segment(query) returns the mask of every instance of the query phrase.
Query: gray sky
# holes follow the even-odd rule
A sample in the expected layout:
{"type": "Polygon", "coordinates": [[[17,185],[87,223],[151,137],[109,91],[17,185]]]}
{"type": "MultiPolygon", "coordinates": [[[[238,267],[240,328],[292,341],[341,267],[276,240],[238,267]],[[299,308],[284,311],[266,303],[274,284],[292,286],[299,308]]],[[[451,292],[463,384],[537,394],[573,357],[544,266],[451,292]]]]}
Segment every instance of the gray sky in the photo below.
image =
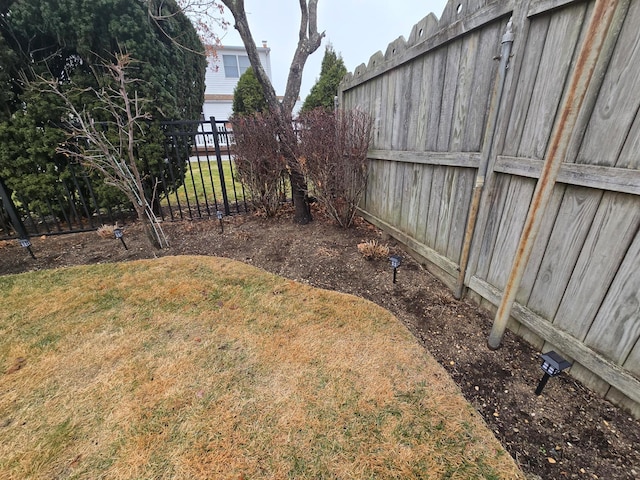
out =
{"type": "MultiPolygon", "coordinates": [[[[447,1],[442,0],[318,0],[318,30],[325,31],[326,36],[320,49],[310,56],[305,67],[300,97],[303,101],[319,76],[321,63],[326,43],[330,42],[343,59],[347,68],[351,72],[362,63],[366,64],[371,56],[379,50],[384,53],[388,44],[400,36],[408,38],[413,26],[432,11],[439,19],[447,1]]],[[[259,47],[264,39],[271,49],[272,79],[278,96],[284,94],[289,67],[297,42],[300,17],[299,3],[295,0],[246,0],[245,5],[254,39],[259,47]]],[[[232,26],[225,32],[221,32],[223,45],[242,45],[241,39],[232,26]]],[[[228,19],[233,23],[231,15],[227,13],[228,19]]]]}

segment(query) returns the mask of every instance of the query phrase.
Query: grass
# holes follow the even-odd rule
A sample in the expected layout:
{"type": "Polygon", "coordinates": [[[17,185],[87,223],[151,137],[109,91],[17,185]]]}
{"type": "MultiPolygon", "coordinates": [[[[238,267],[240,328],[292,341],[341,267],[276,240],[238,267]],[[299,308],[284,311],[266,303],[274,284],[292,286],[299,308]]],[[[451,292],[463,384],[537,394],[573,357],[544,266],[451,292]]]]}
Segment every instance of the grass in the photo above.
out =
{"type": "MultiPolygon", "coordinates": [[[[169,201],[165,198],[161,202],[164,207],[170,203],[176,207],[178,200],[182,206],[186,208],[187,202],[192,206],[199,204],[204,206],[207,201],[211,208],[215,208],[215,199],[218,203],[218,209],[222,210],[223,201],[221,181],[216,159],[214,158],[209,162],[203,160],[190,162],[185,173],[185,182],[176,192],[169,195],[169,201]]],[[[234,189],[234,180],[232,171],[233,165],[231,160],[222,162],[224,178],[228,196],[230,202],[243,202],[245,197],[240,181],[235,180],[235,193],[234,189]]]]}
{"type": "MultiPolygon", "coordinates": [[[[169,195],[169,199],[165,198],[160,202],[163,207],[170,205],[175,208],[179,202],[183,209],[189,205],[193,208],[206,208],[207,202],[210,209],[210,214],[214,214],[216,201],[219,210],[223,210],[223,200],[220,176],[215,158],[208,162],[204,160],[194,161],[189,164],[191,169],[185,172],[185,182],[177,191],[169,195]]],[[[250,192],[244,190],[240,181],[236,178],[234,191],[234,176],[235,170],[232,160],[222,162],[225,182],[228,198],[232,211],[242,210],[244,201],[248,204],[251,200],[250,192]],[[236,208],[236,199],[238,204],[236,208]]],[[[287,180],[284,184],[284,198],[291,198],[290,184],[287,180]]]]}
{"type": "Polygon", "coordinates": [[[80,267],[0,277],[0,419],[0,476],[4,479],[98,479],[206,479],[508,479],[524,477],[442,369],[390,313],[362,299],[303,286],[234,261],[209,257],[167,257],[154,260],[80,267]]]}

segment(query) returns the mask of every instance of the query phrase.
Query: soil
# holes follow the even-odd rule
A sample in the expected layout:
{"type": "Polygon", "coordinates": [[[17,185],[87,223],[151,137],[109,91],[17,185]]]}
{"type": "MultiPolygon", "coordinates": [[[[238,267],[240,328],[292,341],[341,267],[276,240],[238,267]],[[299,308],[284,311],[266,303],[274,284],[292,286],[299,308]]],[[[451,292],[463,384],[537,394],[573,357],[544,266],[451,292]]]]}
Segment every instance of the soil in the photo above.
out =
{"type": "Polygon", "coordinates": [[[354,228],[346,230],[337,227],[318,210],[309,225],[295,225],[287,214],[273,220],[254,215],[243,215],[224,218],[222,228],[217,220],[167,222],[162,226],[172,246],[161,251],[150,249],[137,224],[126,225],[124,239],[128,249],[118,240],[100,237],[94,232],[32,238],[34,259],[15,241],[0,242],[0,275],[75,265],[125,261],[163,256],[188,254],[224,256],[245,262],[282,276],[317,287],[353,294],[370,300],[393,312],[449,373],[464,394],[530,479],[640,479],[640,424],[626,412],[604,400],[564,373],[550,379],[541,396],[533,394],[542,375],[538,351],[508,331],[500,349],[492,351],[485,346],[492,318],[470,301],[454,299],[449,290],[402,250],[401,246],[364,221],[358,220],[354,228]],[[366,260],[356,246],[367,240],[376,240],[404,258],[395,283],[388,259],[366,260]]]}

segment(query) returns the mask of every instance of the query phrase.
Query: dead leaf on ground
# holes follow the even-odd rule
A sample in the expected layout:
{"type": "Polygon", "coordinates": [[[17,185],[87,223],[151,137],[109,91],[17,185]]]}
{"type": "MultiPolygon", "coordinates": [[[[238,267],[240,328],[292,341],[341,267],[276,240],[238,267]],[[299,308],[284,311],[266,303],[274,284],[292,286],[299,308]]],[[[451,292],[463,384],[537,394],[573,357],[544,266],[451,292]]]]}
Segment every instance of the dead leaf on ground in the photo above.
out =
{"type": "Polygon", "coordinates": [[[19,370],[26,364],[26,358],[22,357],[17,357],[19,358],[16,358],[12,366],[5,372],[7,375],[13,373],[17,372],[19,370]]]}

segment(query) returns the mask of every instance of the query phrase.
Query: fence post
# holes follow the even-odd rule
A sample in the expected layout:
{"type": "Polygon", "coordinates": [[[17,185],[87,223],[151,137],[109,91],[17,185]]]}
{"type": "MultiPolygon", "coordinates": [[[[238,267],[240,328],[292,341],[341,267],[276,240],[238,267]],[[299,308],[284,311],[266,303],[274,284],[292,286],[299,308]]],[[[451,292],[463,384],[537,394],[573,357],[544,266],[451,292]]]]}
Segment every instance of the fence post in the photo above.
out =
{"type": "Polygon", "coordinates": [[[18,214],[4,181],[0,177],[0,195],[4,208],[10,217],[11,223],[20,240],[28,240],[29,236],[23,223],[18,214]]]}
{"type": "MultiPolygon", "coordinates": [[[[215,117],[210,117],[210,121],[213,135],[216,157],[221,185],[225,215],[230,215],[230,210],[223,168],[220,145],[218,136],[218,132],[215,117]]],[[[231,158],[228,159],[231,161],[231,158]]]]}
{"type": "Polygon", "coordinates": [[[505,81],[514,39],[512,19],[509,19],[501,43],[500,65],[490,105],[481,158],[476,178],[476,182],[473,192],[463,245],[459,263],[459,273],[454,294],[455,299],[461,299],[463,294],[465,278],[469,259],[471,245],[475,232],[481,195],[484,187],[489,162],[493,153],[493,149],[497,126],[497,121],[505,85],[505,81]]]}

